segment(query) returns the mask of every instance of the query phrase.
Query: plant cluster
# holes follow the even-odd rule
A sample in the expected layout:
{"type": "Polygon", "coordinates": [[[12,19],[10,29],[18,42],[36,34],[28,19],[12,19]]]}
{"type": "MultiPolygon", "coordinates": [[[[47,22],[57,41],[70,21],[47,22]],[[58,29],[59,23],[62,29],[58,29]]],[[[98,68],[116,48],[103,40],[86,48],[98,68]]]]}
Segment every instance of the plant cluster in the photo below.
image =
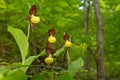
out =
{"type": "Polygon", "coordinates": [[[36,5],[32,5],[29,11],[29,15],[30,14],[28,18],[29,21],[28,26],[28,31],[27,36],[21,29],[15,28],[9,25],[8,27],[8,31],[12,34],[20,50],[21,56],[22,61],[20,62],[15,62],[12,64],[6,63],[2,63],[2,67],[0,69],[0,80],[27,80],[29,78],[33,80],[41,80],[41,79],[45,80],[48,78],[41,76],[40,72],[39,75],[35,76],[37,75],[29,75],[26,73],[28,70],[31,65],[32,67],[32,62],[38,58],[46,55],[46,59],[45,57],[44,61],[47,65],[52,67],[51,72],[50,78],[49,79],[53,80],[55,79],[64,80],[62,79],[69,80],[74,80],[74,77],[75,75],[80,69],[83,65],[83,61],[82,58],[78,58],[77,60],[73,61],[70,60],[69,51],[70,53],[70,48],[72,45],[72,43],[68,34],[66,32],[63,36],[64,44],[59,50],[55,51],[53,49],[54,44],[57,40],[55,36],[55,29],[53,28],[49,29],[48,32],[48,37],[46,46],[44,50],[40,52],[40,54],[32,56],[29,55],[29,38],[31,29],[33,30],[36,24],[40,22],[40,18],[37,16],[36,15],[37,9],[36,5]],[[57,76],[57,78],[54,77],[55,73],[54,70],[55,66],[54,65],[56,58],[58,58],[62,52],[65,50],[67,50],[67,57],[68,65],[67,69],[63,70],[61,70],[60,75],[57,76]]]}

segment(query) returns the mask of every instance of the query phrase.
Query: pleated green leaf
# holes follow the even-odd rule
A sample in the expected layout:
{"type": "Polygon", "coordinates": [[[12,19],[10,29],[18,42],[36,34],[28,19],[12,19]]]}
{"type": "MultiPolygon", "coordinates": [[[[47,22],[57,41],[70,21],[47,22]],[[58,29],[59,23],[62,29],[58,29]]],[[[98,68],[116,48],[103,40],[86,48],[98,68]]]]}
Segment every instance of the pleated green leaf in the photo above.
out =
{"type": "Polygon", "coordinates": [[[13,36],[15,40],[16,41],[21,53],[22,59],[22,61],[24,61],[28,53],[29,44],[26,36],[21,29],[15,28],[11,26],[8,26],[8,30],[13,36]]]}
{"type": "Polygon", "coordinates": [[[77,60],[70,62],[72,63],[68,66],[68,70],[74,77],[75,75],[80,69],[84,64],[83,59],[82,58],[78,58],[77,60]]]}

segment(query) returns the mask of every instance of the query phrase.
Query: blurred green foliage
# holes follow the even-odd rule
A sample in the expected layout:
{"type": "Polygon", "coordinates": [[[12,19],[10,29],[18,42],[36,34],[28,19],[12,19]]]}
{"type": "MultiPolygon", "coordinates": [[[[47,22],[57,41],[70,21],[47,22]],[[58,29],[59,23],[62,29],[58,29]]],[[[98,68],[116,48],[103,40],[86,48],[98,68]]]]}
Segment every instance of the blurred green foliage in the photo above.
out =
{"type": "MultiPolygon", "coordinates": [[[[0,62],[4,62],[13,63],[13,62],[22,61],[19,49],[14,39],[11,34],[8,33],[7,29],[7,25],[11,25],[15,27],[20,28],[26,35],[27,33],[27,29],[28,23],[29,21],[27,19],[29,15],[29,10],[30,6],[36,4],[38,9],[37,14],[41,19],[41,22],[35,26],[34,31],[33,29],[30,33],[30,41],[29,39],[30,45],[30,55],[35,55],[40,53],[45,47],[47,36],[47,32],[50,28],[54,27],[56,31],[57,44],[56,42],[55,45],[55,50],[56,50],[60,49],[61,45],[63,45],[64,41],[62,35],[63,37],[64,32],[66,32],[70,34],[71,40],[73,42],[73,46],[71,48],[70,57],[71,55],[71,60],[75,60],[77,58],[81,56],[85,59],[88,53],[86,51],[86,46],[90,46],[94,51],[96,48],[96,21],[94,13],[93,2],[93,0],[89,0],[91,1],[89,19],[90,17],[89,24],[89,32],[88,36],[84,35],[84,14],[83,16],[84,10],[79,8],[84,6],[83,1],[84,0],[56,0],[58,1],[52,0],[0,0],[0,62]]],[[[119,59],[120,55],[119,53],[120,47],[119,42],[120,44],[120,10],[119,3],[120,5],[120,0],[100,0],[100,9],[102,13],[102,17],[104,24],[104,58],[105,70],[106,80],[118,80],[120,79],[119,75],[120,67],[120,63],[119,59]]],[[[89,73],[91,75],[87,76],[92,80],[95,79],[96,72],[95,68],[95,64],[94,60],[92,56],[90,56],[91,66],[91,72],[83,72],[82,74],[78,73],[82,77],[80,78],[84,80],[89,73]]]]}

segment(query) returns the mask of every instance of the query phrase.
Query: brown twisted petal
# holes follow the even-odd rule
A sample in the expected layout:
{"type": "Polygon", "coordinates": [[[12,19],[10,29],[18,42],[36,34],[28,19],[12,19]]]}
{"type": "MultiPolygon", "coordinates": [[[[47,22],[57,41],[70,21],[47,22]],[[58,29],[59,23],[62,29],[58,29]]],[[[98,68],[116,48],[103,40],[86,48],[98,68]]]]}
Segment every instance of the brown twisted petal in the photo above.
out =
{"type": "Polygon", "coordinates": [[[36,15],[37,9],[36,5],[32,5],[29,11],[29,14],[32,15],[32,14],[36,15]]]}
{"type": "Polygon", "coordinates": [[[52,36],[50,35],[54,36],[55,34],[55,29],[53,28],[48,31],[48,36],[52,36]]]}
{"type": "Polygon", "coordinates": [[[53,66],[54,64],[54,62],[49,65],[53,66]]]}
{"type": "Polygon", "coordinates": [[[46,47],[46,53],[49,54],[53,54],[52,44],[48,43],[46,47]]]}
{"type": "Polygon", "coordinates": [[[29,20],[30,26],[33,30],[35,26],[35,24],[31,22],[31,16],[29,16],[29,20]]]}
{"type": "Polygon", "coordinates": [[[33,30],[35,26],[34,23],[33,24],[30,20],[30,26],[33,30]]]}
{"type": "Polygon", "coordinates": [[[66,32],[65,35],[63,37],[64,41],[69,40],[69,36],[66,32]]]}

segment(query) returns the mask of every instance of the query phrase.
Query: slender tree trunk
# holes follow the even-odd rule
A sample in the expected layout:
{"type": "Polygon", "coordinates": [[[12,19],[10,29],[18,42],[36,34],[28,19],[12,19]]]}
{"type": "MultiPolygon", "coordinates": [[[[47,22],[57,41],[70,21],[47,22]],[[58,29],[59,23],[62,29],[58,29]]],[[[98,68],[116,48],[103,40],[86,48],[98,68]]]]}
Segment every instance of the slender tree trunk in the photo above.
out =
{"type": "Polygon", "coordinates": [[[96,53],[97,51],[96,58],[97,72],[97,80],[105,80],[104,70],[104,66],[103,61],[104,63],[103,56],[103,26],[102,19],[99,6],[99,0],[94,0],[94,8],[97,22],[97,48],[96,53]]]}
{"type": "MultiPolygon", "coordinates": [[[[90,6],[90,2],[86,0],[84,0],[84,34],[87,35],[88,35],[88,28],[89,16],[90,6]]],[[[85,62],[85,66],[88,71],[90,71],[90,54],[87,55],[85,62]]],[[[87,52],[89,53],[89,50],[87,48],[87,52]]]]}
{"type": "Polygon", "coordinates": [[[89,14],[89,2],[85,0],[84,1],[84,34],[87,35],[88,33],[88,26],[89,14]]]}

